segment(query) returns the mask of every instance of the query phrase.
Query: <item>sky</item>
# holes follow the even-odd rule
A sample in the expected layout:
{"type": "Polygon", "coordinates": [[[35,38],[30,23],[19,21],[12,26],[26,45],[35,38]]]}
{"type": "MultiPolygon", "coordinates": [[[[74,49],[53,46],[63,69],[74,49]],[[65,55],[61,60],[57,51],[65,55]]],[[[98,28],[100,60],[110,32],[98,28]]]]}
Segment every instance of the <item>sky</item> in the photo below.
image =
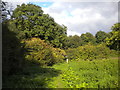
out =
{"type": "MultiPolygon", "coordinates": [[[[94,35],[97,33],[95,32],[102,30],[100,31],[110,32],[111,30],[111,26],[118,22],[118,3],[119,2],[115,1],[101,0],[101,2],[94,1],[90,1],[86,0],[79,2],[81,1],[75,0],[74,2],[72,1],[62,1],[58,0],[58,1],[53,0],[49,1],[50,0],[45,1],[41,0],[37,1],[33,0],[28,0],[20,1],[12,3],[14,6],[15,8],[17,4],[27,3],[31,3],[37,5],[41,7],[45,14],[49,14],[50,16],[54,18],[55,22],[59,23],[58,24],[67,26],[67,35],[79,35],[79,36],[83,33],[89,32],[93,34],[94,35]]],[[[8,1],[12,2],[14,1],[6,0],[8,1]]]]}

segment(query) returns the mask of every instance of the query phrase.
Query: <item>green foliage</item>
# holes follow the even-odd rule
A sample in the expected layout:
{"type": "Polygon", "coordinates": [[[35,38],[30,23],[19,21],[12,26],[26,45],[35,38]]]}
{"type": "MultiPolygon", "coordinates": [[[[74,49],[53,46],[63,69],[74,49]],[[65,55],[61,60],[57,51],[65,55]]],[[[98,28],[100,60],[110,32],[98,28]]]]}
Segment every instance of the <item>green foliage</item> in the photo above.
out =
{"type": "Polygon", "coordinates": [[[76,35],[67,37],[66,34],[67,27],[63,25],[62,26],[56,23],[52,17],[51,17],[47,14],[43,14],[43,10],[38,6],[31,4],[21,4],[23,5],[17,7],[14,11],[11,19],[3,22],[2,24],[3,26],[3,63],[2,61],[3,67],[2,66],[3,74],[3,80],[5,87],[21,87],[34,88],[38,87],[39,88],[43,88],[44,86],[47,88],[58,88],[56,87],[74,88],[118,88],[118,81],[117,83],[118,77],[118,66],[117,59],[106,59],[112,57],[117,57],[118,52],[114,51],[119,49],[119,45],[120,39],[119,35],[120,31],[120,22],[111,27],[112,31],[108,34],[102,31],[97,32],[96,36],[95,37],[90,33],[82,34],[80,37],[76,35]],[[25,58],[28,63],[26,64],[32,64],[30,63],[37,65],[41,66],[34,69],[31,65],[28,70],[24,66],[24,62],[25,58]],[[61,75],[53,78],[53,76],[57,76],[58,72],[52,68],[58,69],[58,71],[61,70],[61,75]],[[68,56],[68,58],[70,62],[68,63],[63,62],[66,58],[65,56],[68,56]],[[106,37],[106,42],[108,46],[112,49],[116,49],[115,50],[111,50],[107,47],[105,43],[101,43],[104,42],[106,37]],[[21,73],[25,75],[13,75],[11,74],[17,74],[21,73]],[[68,49],[66,52],[60,48],[68,49]],[[7,81],[6,75],[11,75],[9,77],[7,81]],[[49,68],[41,68],[42,66],[47,67],[49,68]],[[56,64],[55,67],[51,65],[56,64]],[[97,41],[98,45],[95,45],[97,41]],[[50,79],[52,76],[52,82],[50,79]],[[52,66],[53,67],[48,67],[48,66],[52,66]],[[21,71],[20,73],[16,72],[21,71]],[[25,71],[23,71],[23,67],[25,71]],[[14,78],[15,80],[12,79],[14,78]],[[59,83],[56,82],[58,81],[59,83]]]}
{"type": "Polygon", "coordinates": [[[52,89],[53,88],[118,88],[118,59],[103,59],[105,60],[89,61],[83,61],[75,62],[77,61],[69,62],[69,64],[65,63],[60,64],[58,65],[54,65],[53,67],[58,70],[62,70],[62,73],[58,76],[60,77],[55,77],[52,82],[49,83],[52,89]],[[59,81],[59,83],[56,83],[56,81],[59,81]]]}
{"type": "Polygon", "coordinates": [[[18,30],[14,32],[18,32],[19,38],[24,39],[25,39],[33,37],[38,37],[42,39],[43,40],[44,40],[49,43],[52,43],[54,47],[60,47],[60,48],[64,47],[64,43],[66,35],[66,29],[67,29],[63,24],[62,26],[56,23],[52,17],[51,17],[47,14],[43,14],[43,9],[42,11],[41,7],[31,4],[26,4],[28,5],[22,4],[22,5],[17,7],[13,12],[12,19],[13,19],[12,21],[15,25],[17,29],[18,30]]]}
{"type": "Polygon", "coordinates": [[[65,51],[58,48],[54,48],[46,43],[44,42],[45,41],[38,38],[33,38],[29,40],[25,40],[22,42],[25,42],[25,47],[27,50],[26,55],[26,59],[34,63],[38,64],[42,66],[43,65],[52,65],[59,62],[64,62],[62,61],[66,58],[64,56],[66,55],[65,51]]]}
{"type": "Polygon", "coordinates": [[[105,40],[108,36],[108,34],[103,31],[99,31],[95,34],[96,42],[99,43],[105,42],[105,40]]]}
{"type": "Polygon", "coordinates": [[[65,60],[66,52],[63,50],[59,48],[52,48],[52,52],[51,52],[55,60],[54,62],[56,63],[61,62],[63,62],[65,60]]]}
{"type": "Polygon", "coordinates": [[[70,49],[70,48],[67,50],[66,50],[68,57],[71,61],[72,59],[85,60],[91,60],[98,59],[107,58],[111,56],[112,55],[118,54],[114,52],[116,51],[111,51],[108,47],[107,48],[105,44],[101,44],[94,46],[96,45],[86,44],[88,45],[80,46],[78,48],[70,49]]]}
{"type": "Polygon", "coordinates": [[[85,83],[79,84],[80,79],[81,80],[78,75],[77,75],[75,71],[72,70],[72,67],[69,67],[67,71],[62,74],[61,75],[62,81],[65,82],[65,87],[74,88],[83,88],[87,86],[87,83],[85,83]]]}
{"type": "Polygon", "coordinates": [[[81,46],[82,42],[81,43],[81,38],[79,36],[75,35],[73,36],[68,36],[66,39],[66,48],[78,48],[76,47],[81,46]]]}
{"type": "Polygon", "coordinates": [[[49,46],[45,43],[43,42],[45,41],[38,39],[40,38],[33,38],[30,40],[25,40],[25,47],[27,50],[26,55],[26,59],[28,59],[30,61],[35,63],[39,63],[41,65],[50,63],[51,59],[52,60],[51,56],[52,58],[52,54],[50,52],[50,46],[49,46]]]}
{"type": "Polygon", "coordinates": [[[81,34],[80,39],[81,37],[82,42],[80,43],[83,45],[87,45],[85,44],[90,43],[95,44],[96,39],[95,38],[91,33],[87,32],[86,34],[81,34]]]}
{"type": "Polygon", "coordinates": [[[96,44],[95,40],[96,42],[96,38],[90,33],[88,32],[84,34],[81,34],[81,36],[73,35],[75,36],[70,36],[66,38],[66,44],[65,42],[66,48],[77,48],[77,47],[85,45],[89,43],[94,44],[96,44]]]}
{"type": "Polygon", "coordinates": [[[120,23],[115,23],[117,24],[114,24],[111,28],[112,31],[119,31],[120,27],[120,23]]]}
{"type": "Polygon", "coordinates": [[[111,34],[111,37],[106,38],[106,42],[108,46],[112,49],[119,50],[120,46],[119,48],[120,44],[119,46],[120,40],[120,23],[118,23],[114,24],[111,28],[112,30],[111,34]]]}
{"type": "Polygon", "coordinates": [[[3,83],[3,88],[81,88],[79,89],[86,88],[94,88],[101,89],[110,88],[108,89],[114,88],[118,89],[118,59],[114,59],[110,58],[112,59],[108,59],[93,61],[80,61],[76,62],[75,59],[73,62],[56,64],[54,66],[50,67],[41,67],[43,68],[34,65],[26,68],[24,68],[24,74],[13,75],[13,76],[6,78],[7,79],[6,82],[3,83]]]}

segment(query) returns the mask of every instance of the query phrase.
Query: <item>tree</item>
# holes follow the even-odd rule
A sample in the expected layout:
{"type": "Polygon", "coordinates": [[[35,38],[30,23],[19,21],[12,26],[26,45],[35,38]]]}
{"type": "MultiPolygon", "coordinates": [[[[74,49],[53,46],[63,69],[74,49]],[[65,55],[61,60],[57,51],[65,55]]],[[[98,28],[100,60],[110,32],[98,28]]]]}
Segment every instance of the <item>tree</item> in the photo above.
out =
{"type": "Polygon", "coordinates": [[[80,44],[84,45],[88,43],[96,44],[95,43],[96,39],[95,38],[91,33],[87,32],[86,34],[81,34],[80,38],[82,39],[82,43],[80,44]]]}
{"type": "Polygon", "coordinates": [[[111,49],[120,50],[119,47],[120,49],[120,44],[119,46],[120,40],[120,23],[118,23],[114,24],[111,28],[112,32],[111,33],[111,37],[106,38],[106,42],[107,44],[111,49]]]}
{"type": "Polygon", "coordinates": [[[71,36],[67,37],[67,39],[66,44],[67,48],[75,48],[79,46],[81,46],[81,40],[79,36],[77,35],[73,35],[75,36],[71,36]]]}
{"type": "Polygon", "coordinates": [[[51,17],[47,14],[43,14],[43,9],[42,11],[41,7],[31,4],[26,4],[28,5],[23,4],[20,6],[18,5],[16,9],[15,9],[13,13],[12,18],[13,21],[16,26],[19,38],[24,39],[25,39],[33,37],[38,37],[47,42],[53,44],[54,47],[58,47],[62,48],[64,46],[63,43],[65,39],[66,35],[66,31],[67,29],[63,24],[62,26],[56,23],[52,17],[51,17]]]}
{"type": "Polygon", "coordinates": [[[95,34],[96,42],[99,43],[105,42],[106,37],[108,37],[108,34],[103,31],[99,31],[95,34]]]}

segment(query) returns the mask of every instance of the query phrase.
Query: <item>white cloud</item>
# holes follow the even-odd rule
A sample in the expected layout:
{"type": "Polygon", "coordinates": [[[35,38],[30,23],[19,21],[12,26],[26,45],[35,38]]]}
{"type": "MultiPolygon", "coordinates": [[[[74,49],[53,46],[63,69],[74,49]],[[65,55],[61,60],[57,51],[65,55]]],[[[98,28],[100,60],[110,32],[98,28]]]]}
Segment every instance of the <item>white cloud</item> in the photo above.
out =
{"type": "Polygon", "coordinates": [[[68,29],[67,33],[68,37],[70,35],[76,35],[80,36],[81,34],[82,33],[78,33],[74,31],[69,31],[68,29]]]}
{"type": "Polygon", "coordinates": [[[117,3],[100,3],[102,2],[98,3],[82,3],[78,2],[74,3],[69,2],[71,3],[59,2],[54,2],[54,4],[47,8],[43,8],[44,11],[54,18],[57,23],[62,24],[63,24],[68,27],[68,35],[76,35],[74,34],[80,35],[81,33],[90,32],[93,34],[95,34],[98,30],[102,30],[106,32],[108,32],[110,31],[110,27],[115,23],[118,21],[117,14],[118,14],[117,10],[118,6],[117,8],[117,3]]]}

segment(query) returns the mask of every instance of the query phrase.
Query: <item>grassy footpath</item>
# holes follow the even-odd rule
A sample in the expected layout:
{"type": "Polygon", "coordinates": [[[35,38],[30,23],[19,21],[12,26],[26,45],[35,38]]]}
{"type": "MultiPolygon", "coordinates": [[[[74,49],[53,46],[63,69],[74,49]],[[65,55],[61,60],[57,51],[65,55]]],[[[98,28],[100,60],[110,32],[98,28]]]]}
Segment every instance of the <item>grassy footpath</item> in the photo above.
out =
{"type": "Polygon", "coordinates": [[[3,87],[20,88],[118,88],[118,59],[114,58],[114,59],[97,60],[91,61],[72,61],[67,64],[68,63],[65,63],[57,64],[51,67],[41,67],[33,65],[32,65],[29,67],[25,68],[23,73],[22,74],[14,75],[8,78],[5,79],[7,80],[3,83],[3,87]]]}

